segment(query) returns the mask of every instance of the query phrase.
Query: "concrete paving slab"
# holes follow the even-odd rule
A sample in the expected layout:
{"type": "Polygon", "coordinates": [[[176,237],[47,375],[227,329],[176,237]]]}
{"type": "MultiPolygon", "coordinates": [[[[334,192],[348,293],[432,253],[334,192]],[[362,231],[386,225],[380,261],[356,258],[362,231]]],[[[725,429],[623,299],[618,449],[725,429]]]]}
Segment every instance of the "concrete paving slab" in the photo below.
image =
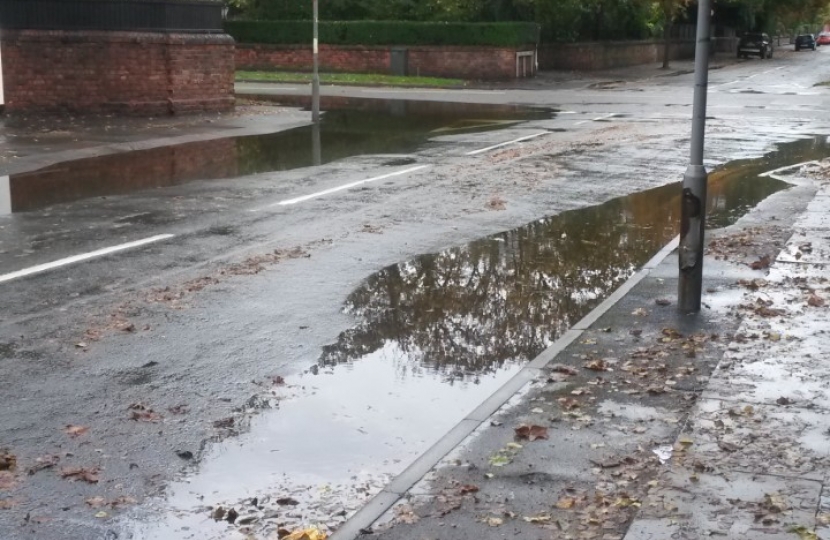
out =
{"type": "Polygon", "coordinates": [[[800,527],[812,530],[815,520],[815,513],[821,493],[821,483],[812,481],[787,479],[769,475],[736,473],[721,474],[697,473],[680,468],[667,474],[660,481],[660,485],[652,490],[643,505],[640,515],[632,524],[624,540],[696,540],[702,538],[715,537],[730,540],[791,540],[797,537],[793,531],[800,527]]]}
{"type": "Polygon", "coordinates": [[[759,405],[745,402],[704,399],[699,402],[676,448],[678,462],[702,469],[720,472],[737,471],[772,474],[817,480],[827,480],[830,469],[830,417],[827,410],[801,408],[794,404],[759,405]]]}

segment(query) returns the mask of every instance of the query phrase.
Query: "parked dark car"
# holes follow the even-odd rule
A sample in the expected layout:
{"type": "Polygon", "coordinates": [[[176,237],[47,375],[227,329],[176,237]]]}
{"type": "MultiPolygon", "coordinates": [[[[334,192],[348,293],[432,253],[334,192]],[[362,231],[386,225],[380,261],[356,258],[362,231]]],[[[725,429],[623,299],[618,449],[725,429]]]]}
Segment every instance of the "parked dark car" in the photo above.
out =
{"type": "Polygon", "coordinates": [[[802,49],[810,49],[815,51],[817,46],[815,38],[812,34],[804,34],[802,35],[798,35],[795,40],[795,50],[799,51],[802,49]]]}
{"type": "Polygon", "coordinates": [[[773,54],[773,45],[769,36],[765,33],[746,33],[740,38],[737,50],[737,56],[745,58],[751,55],[757,55],[761,58],[772,58],[773,54]]]}

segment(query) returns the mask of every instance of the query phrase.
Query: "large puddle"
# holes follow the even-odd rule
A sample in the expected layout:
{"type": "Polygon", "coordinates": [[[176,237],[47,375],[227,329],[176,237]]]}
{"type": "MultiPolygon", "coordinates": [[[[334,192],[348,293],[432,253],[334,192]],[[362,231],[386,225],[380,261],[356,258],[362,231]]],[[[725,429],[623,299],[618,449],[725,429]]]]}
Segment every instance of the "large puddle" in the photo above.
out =
{"type": "Polygon", "coordinates": [[[34,210],[55,204],[102,196],[110,196],[204,180],[226,179],[264,172],[281,171],[326,163],[358,155],[409,153],[425,146],[430,138],[441,135],[498,129],[523,121],[552,118],[554,111],[526,107],[456,104],[433,102],[348,99],[326,103],[329,108],[322,116],[319,127],[308,126],[270,134],[223,138],[63,162],[46,168],[0,178],[0,215],[34,210]]]}
{"type": "MultiPolygon", "coordinates": [[[[244,538],[248,531],[265,538],[280,527],[290,529],[311,524],[334,528],[481,402],[564,331],[604,299],[677,234],[679,219],[678,183],[615,199],[593,207],[571,211],[438,253],[424,255],[375,273],[347,298],[346,309],[360,322],[323,351],[314,367],[279,390],[279,409],[254,416],[249,433],[215,445],[194,476],[170,487],[168,499],[156,502],[160,515],[129,526],[136,540],[244,538]],[[210,518],[219,506],[234,509],[241,516],[234,525],[210,518]]],[[[708,196],[709,228],[729,225],[769,195],[787,187],[785,183],[758,174],[777,167],[826,156],[830,149],[823,137],[786,144],[761,159],[734,163],[710,174],[708,196]]]]}

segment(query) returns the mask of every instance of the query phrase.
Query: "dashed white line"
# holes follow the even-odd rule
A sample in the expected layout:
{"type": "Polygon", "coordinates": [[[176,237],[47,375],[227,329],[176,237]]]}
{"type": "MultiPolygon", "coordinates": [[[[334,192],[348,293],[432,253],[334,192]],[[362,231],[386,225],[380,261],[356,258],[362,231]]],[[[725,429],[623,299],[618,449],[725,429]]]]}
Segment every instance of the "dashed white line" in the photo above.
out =
{"type": "Polygon", "coordinates": [[[617,116],[617,113],[608,113],[608,114],[593,118],[589,120],[585,120],[577,122],[573,125],[581,125],[590,122],[595,122],[605,120],[617,116]]]}
{"type": "Polygon", "coordinates": [[[498,148],[509,145],[528,140],[550,133],[546,131],[547,132],[541,132],[526,136],[515,139],[480,149],[468,152],[464,155],[470,156],[479,154],[498,148]]]}
{"type": "Polygon", "coordinates": [[[421,165],[378,176],[345,184],[332,188],[306,195],[290,199],[285,200],[269,205],[263,208],[271,208],[277,206],[284,206],[291,205],[317,198],[361,185],[389,178],[406,174],[427,168],[430,165],[421,165]]]}
{"type": "Polygon", "coordinates": [[[52,262],[34,266],[6,274],[0,275],[0,283],[6,282],[61,267],[114,253],[142,246],[174,237],[176,235],[170,234],[162,234],[143,239],[102,249],[57,260],[52,262]]]}

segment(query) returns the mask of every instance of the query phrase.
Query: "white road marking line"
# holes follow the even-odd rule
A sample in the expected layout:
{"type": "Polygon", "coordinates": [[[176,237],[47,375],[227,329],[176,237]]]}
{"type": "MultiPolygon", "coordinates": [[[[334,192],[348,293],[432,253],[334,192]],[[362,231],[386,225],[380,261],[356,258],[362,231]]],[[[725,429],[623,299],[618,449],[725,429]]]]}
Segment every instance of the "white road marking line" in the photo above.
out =
{"type": "Polygon", "coordinates": [[[431,165],[421,165],[363,180],[353,182],[307,195],[285,200],[269,205],[263,208],[271,208],[275,206],[281,206],[292,205],[351,188],[368,183],[406,174],[427,168],[431,165]]]}
{"type": "Polygon", "coordinates": [[[470,156],[475,155],[489,151],[498,148],[512,144],[524,141],[538,137],[550,133],[548,132],[541,132],[523,137],[501,143],[477,150],[471,151],[466,153],[465,155],[470,156]]]}
{"type": "Polygon", "coordinates": [[[176,235],[171,234],[162,234],[143,239],[86,253],[73,256],[9,273],[0,275],[0,283],[39,273],[64,266],[98,257],[146,245],[152,243],[169,239],[176,235]]]}
{"type": "Polygon", "coordinates": [[[463,89],[421,88],[416,89],[412,88],[365,88],[360,90],[361,93],[367,93],[371,94],[380,93],[411,93],[415,92],[422,93],[443,93],[480,95],[502,95],[506,93],[503,91],[477,90],[470,89],[468,90],[463,89]]]}
{"type": "Polygon", "coordinates": [[[593,122],[600,121],[611,118],[617,116],[617,113],[608,113],[608,114],[593,118],[589,120],[585,120],[577,122],[573,125],[581,125],[589,122],[593,122]]]}
{"type": "Polygon", "coordinates": [[[760,174],[759,177],[770,177],[774,179],[781,180],[785,180],[777,174],[790,169],[794,169],[806,165],[814,164],[818,166],[819,162],[815,160],[807,161],[791,165],[780,167],[760,174]]]}

